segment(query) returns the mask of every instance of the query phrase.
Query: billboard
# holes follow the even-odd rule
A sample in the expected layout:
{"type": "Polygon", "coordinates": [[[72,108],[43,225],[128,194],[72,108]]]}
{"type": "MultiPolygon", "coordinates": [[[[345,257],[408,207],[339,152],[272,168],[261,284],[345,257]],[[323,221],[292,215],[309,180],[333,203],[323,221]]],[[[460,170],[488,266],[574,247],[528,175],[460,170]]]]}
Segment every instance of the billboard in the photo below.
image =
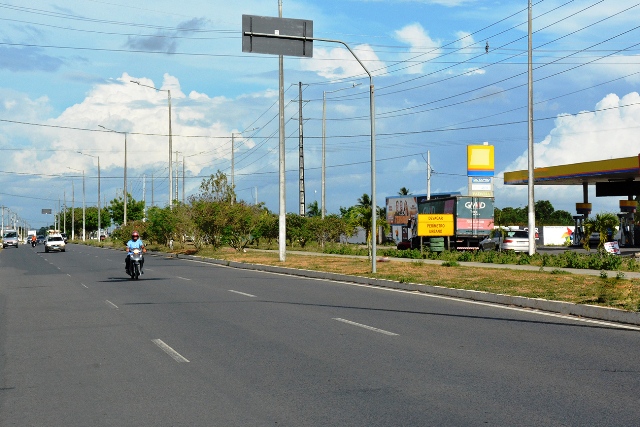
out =
{"type": "Polygon", "coordinates": [[[410,219],[415,219],[418,213],[418,206],[416,196],[397,196],[395,197],[386,197],[386,204],[387,222],[391,225],[407,225],[410,219]]]}

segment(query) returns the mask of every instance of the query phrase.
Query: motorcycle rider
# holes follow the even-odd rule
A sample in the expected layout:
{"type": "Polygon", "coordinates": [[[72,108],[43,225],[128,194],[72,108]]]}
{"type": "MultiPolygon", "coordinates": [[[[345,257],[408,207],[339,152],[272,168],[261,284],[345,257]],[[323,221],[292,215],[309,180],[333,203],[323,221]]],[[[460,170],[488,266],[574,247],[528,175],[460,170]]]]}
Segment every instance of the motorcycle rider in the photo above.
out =
{"type": "Polygon", "coordinates": [[[32,235],[31,238],[31,243],[32,247],[35,247],[37,243],[37,239],[36,235],[32,235]]]}
{"type": "MultiPolygon", "coordinates": [[[[126,274],[130,275],[130,256],[133,252],[134,249],[140,249],[144,253],[146,253],[146,249],[142,240],[141,240],[137,231],[133,231],[131,240],[128,241],[126,249],[127,251],[127,256],[125,259],[126,270],[126,274]]],[[[144,257],[141,262],[140,268],[142,273],[142,269],[144,262],[144,257]]]]}

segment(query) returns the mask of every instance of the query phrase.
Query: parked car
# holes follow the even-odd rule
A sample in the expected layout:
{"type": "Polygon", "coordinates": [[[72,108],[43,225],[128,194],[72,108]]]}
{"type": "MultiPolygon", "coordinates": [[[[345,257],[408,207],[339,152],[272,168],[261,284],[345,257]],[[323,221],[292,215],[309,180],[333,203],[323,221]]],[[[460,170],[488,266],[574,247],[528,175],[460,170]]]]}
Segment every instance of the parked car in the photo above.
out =
{"type": "Polygon", "coordinates": [[[19,239],[17,231],[9,230],[4,233],[2,237],[2,247],[5,248],[8,246],[13,246],[17,248],[18,248],[19,239]]]}
{"type": "Polygon", "coordinates": [[[397,250],[406,250],[411,249],[411,241],[409,240],[401,240],[397,245],[397,250]]]}
{"type": "Polygon", "coordinates": [[[521,230],[505,230],[504,234],[500,234],[494,237],[488,237],[481,241],[478,248],[483,251],[497,250],[502,251],[512,250],[518,252],[528,252],[529,248],[529,235],[527,231],[521,230]]]}
{"type": "Polygon", "coordinates": [[[45,252],[47,253],[51,251],[56,251],[65,252],[65,243],[63,238],[61,234],[49,234],[46,239],[45,244],[45,252]]]}

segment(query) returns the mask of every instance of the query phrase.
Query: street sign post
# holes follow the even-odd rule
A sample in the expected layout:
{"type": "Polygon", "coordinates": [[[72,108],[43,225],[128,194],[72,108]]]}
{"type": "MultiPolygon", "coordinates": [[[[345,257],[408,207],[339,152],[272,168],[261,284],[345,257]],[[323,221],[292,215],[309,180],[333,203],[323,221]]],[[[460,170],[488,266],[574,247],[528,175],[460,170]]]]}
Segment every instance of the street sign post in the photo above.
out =
{"type": "MultiPolygon", "coordinates": [[[[313,21],[243,15],[243,52],[268,53],[266,54],[312,57],[312,40],[341,44],[348,50],[362,67],[369,77],[370,85],[369,93],[370,103],[371,149],[371,195],[372,217],[371,231],[372,241],[371,252],[372,272],[376,273],[378,227],[377,229],[376,179],[375,117],[375,109],[373,76],[347,43],[339,40],[313,38],[313,21]],[[267,40],[275,40],[280,42],[269,43],[267,40]]],[[[284,227],[286,207],[284,201],[284,143],[283,78],[282,67],[280,67],[279,77],[280,105],[280,164],[281,168],[280,187],[280,260],[285,261],[285,248],[284,227]]]]}
{"type": "Polygon", "coordinates": [[[258,53],[291,56],[306,57],[312,58],[313,54],[313,21],[309,20],[270,17],[250,15],[242,15],[242,51],[249,53],[258,53]],[[267,37],[263,35],[273,35],[294,37],[296,38],[283,38],[267,37]],[[260,34],[263,36],[258,36],[254,34],[260,34]]]}

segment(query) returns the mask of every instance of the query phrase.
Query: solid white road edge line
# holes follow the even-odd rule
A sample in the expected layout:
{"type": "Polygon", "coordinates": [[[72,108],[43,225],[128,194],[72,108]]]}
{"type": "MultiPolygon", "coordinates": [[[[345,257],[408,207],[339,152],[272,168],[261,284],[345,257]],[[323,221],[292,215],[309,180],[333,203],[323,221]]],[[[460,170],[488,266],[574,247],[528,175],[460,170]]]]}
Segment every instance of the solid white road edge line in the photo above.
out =
{"type": "Polygon", "coordinates": [[[250,294],[241,292],[233,290],[229,290],[229,292],[230,292],[242,295],[249,297],[254,297],[254,298],[257,296],[250,294]]]}
{"type": "MultiPolygon", "coordinates": [[[[640,327],[626,324],[576,317],[577,316],[566,315],[527,308],[521,308],[488,302],[476,301],[463,298],[453,297],[443,295],[431,294],[408,290],[387,288],[332,279],[316,278],[292,275],[284,273],[258,270],[251,270],[258,272],[283,276],[296,277],[309,280],[326,281],[343,284],[351,286],[365,287],[382,291],[405,293],[424,297],[444,299],[463,303],[480,305],[507,310],[517,311],[525,313],[535,314],[578,322],[584,323],[588,323],[621,329],[640,331],[640,327]]],[[[219,264],[213,264],[198,260],[182,259],[183,260],[226,268],[238,268],[219,264]]]]}
{"type": "Polygon", "coordinates": [[[152,342],[153,342],[167,354],[175,360],[176,362],[181,363],[189,363],[189,361],[161,340],[159,339],[153,339],[152,342]]]}
{"type": "Polygon", "coordinates": [[[358,323],[344,319],[340,318],[333,318],[333,320],[339,321],[348,324],[356,326],[384,334],[392,336],[398,336],[398,334],[380,329],[370,326],[358,323]]]}
{"type": "Polygon", "coordinates": [[[118,309],[118,306],[111,302],[112,301],[106,300],[106,303],[113,307],[113,308],[118,309]]]}

